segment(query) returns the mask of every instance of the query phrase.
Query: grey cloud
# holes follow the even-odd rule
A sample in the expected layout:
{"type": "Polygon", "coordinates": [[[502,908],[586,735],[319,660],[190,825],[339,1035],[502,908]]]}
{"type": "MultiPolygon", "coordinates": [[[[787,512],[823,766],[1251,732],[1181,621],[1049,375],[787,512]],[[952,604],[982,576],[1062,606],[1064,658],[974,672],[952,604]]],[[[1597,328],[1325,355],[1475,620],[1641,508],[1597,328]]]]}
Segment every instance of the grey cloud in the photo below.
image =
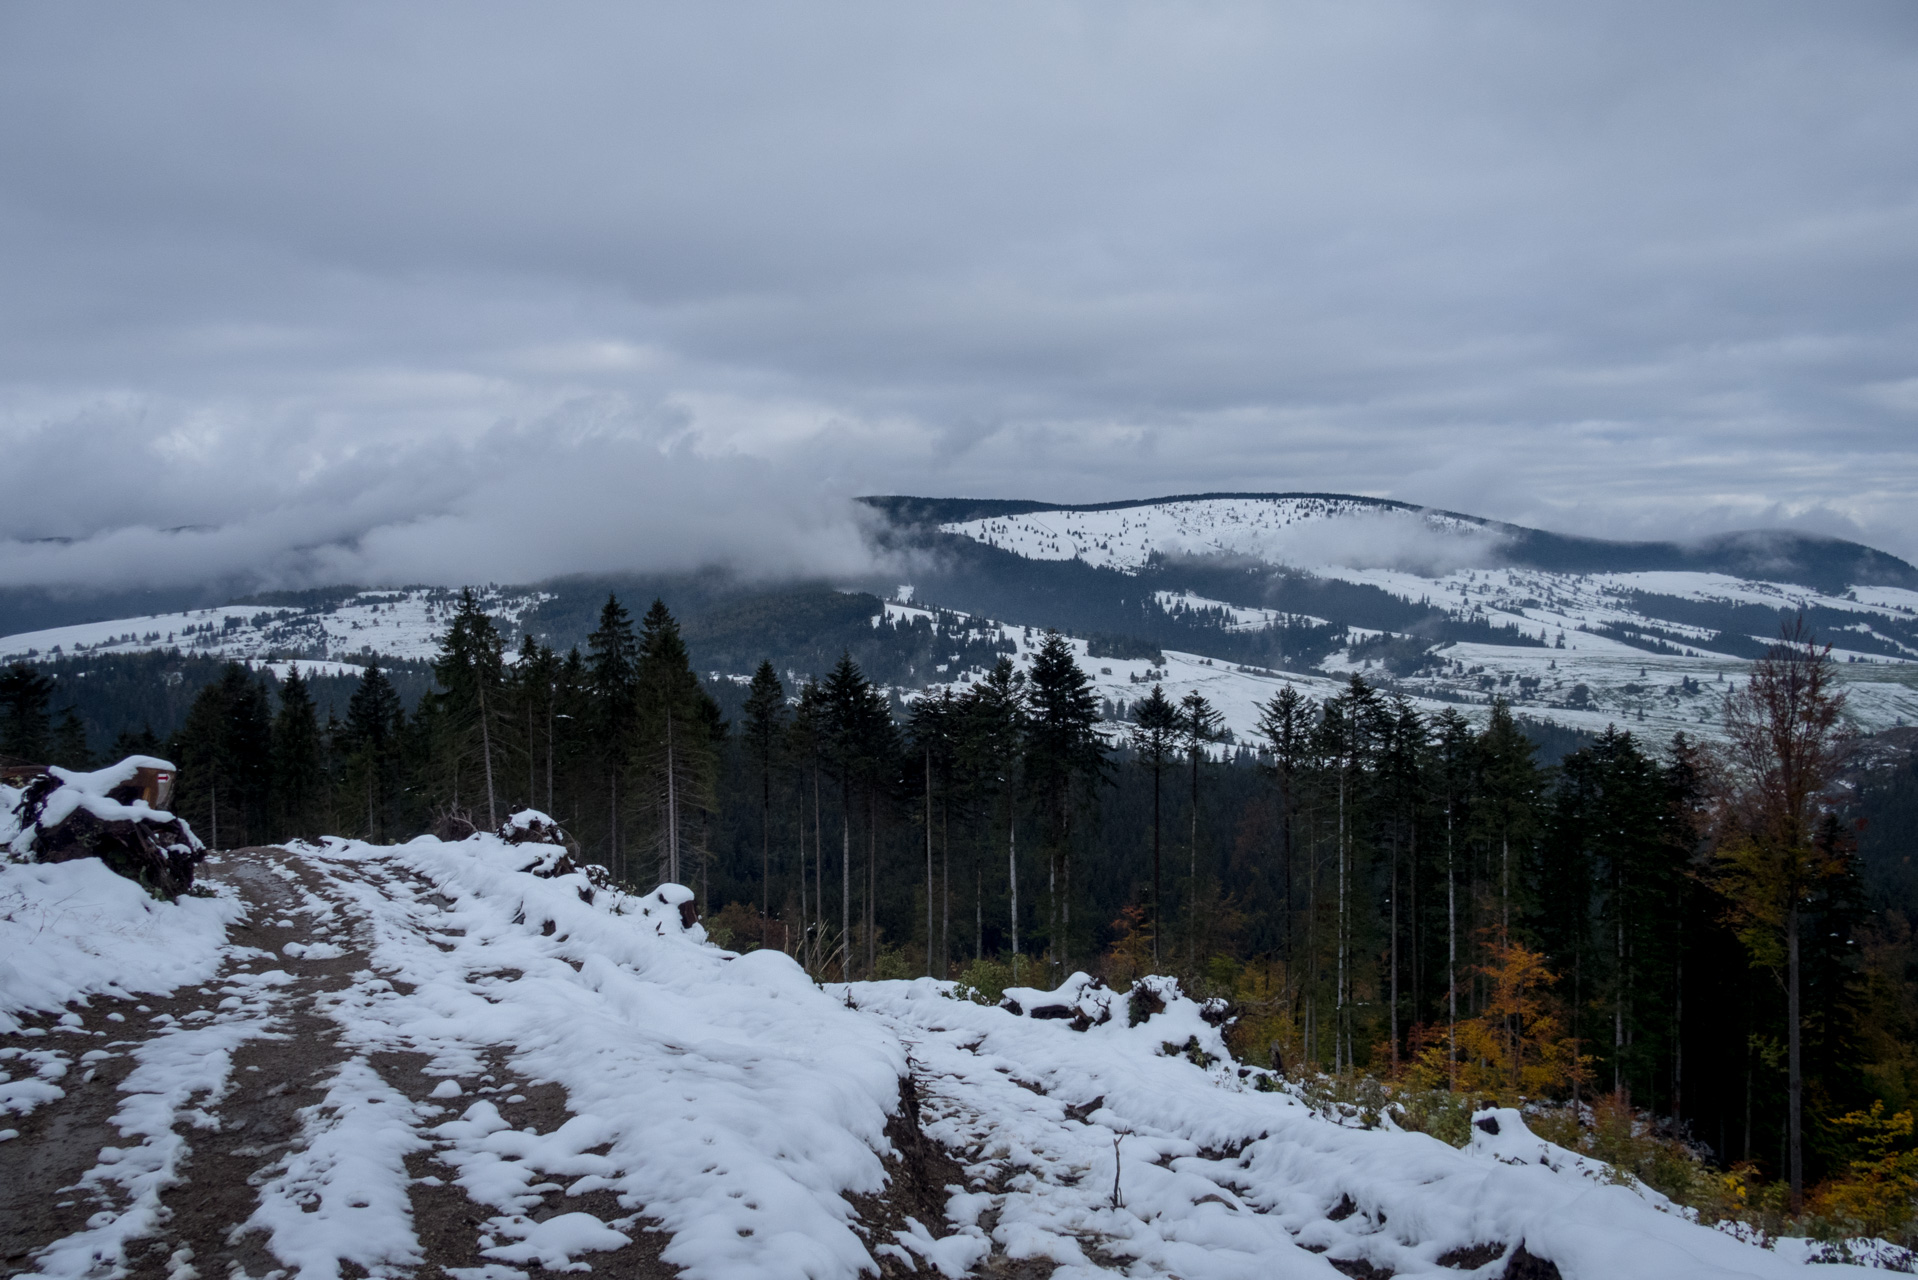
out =
{"type": "Polygon", "coordinates": [[[0,455],[17,483],[0,509],[0,582],[121,579],[164,548],[169,572],[285,579],[485,576],[721,560],[848,571],[860,542],[845,496],[872,490],[1098,499],[1220,488],[1345,489],[1601,534],[1685,535],[1762,522],[1800,523],[1918,555],[1913,288],[1918,244],[1918,23],[1904,4],[1482,5],[1444,10],[1418,4],[637,6],[185,5],[115,12],[14,5],[0,17],[0,455]]]}

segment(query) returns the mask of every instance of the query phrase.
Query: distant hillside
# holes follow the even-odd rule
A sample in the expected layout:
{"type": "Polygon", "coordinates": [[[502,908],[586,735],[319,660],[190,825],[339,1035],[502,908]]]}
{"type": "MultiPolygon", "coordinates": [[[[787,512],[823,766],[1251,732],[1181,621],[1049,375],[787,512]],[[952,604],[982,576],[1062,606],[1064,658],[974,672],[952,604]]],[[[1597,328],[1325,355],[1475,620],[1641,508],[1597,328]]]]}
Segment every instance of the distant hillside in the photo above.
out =
{"type": "MultiPolygon", "coordinates": [[[[677,616],[692,658],[731,715],[743,680],[764,659],[791,681],[824,674],[843,654],[895,694],[974,680],[1002,656],[1026,662],[1048,628],[1067,634],[1108,716],[1117,719],[1155,684],[1174,696],[1204,690],[1242,738],[1256,729],[1260,705],[1285,684],[1322,699],[1356,676],[1433,713],[1448,707],[1475,715],[1499,697],[1529,722],[1587,735],[1617,723],[1658,739],[1720,732],[1723,700],[1787,624],[1800,619],[1833,645],[1858,727],[1878,731],[1918,722],[1918,570],[1857,543],[1780,533],[1733,535],[1694,545],[1584,539],[1351,494],[1194,494],[1157,501],[1058,506],[1035,502],[896,497],[867,500],[890,518],[877,534],[885,569],[860,579],[768,582],[727,572],[582,576],[476,589],[512,649],[528,634],[562,652],[585,644],[610,593],[638,620],[656,596],[677,616]]],[[[455,587],[423,585],[379,590],[339,587],[244,597],[222,605],[108,618],[0,635],[0,660],[44,663],[74,689],[101,685],[81,709],[91,728],[106,728],[108,702],[159,731],[177,714],[181,690],[136,688],[144,681],[200,679],[229,657],[264,665],[296,660],[345,689],[368,659],[421,665],[434,655],[455,603],[455,587]]]]}
{"type": "Polygon", "coordinates": [[[1498,536],[1498,546],[1483,567],[1523,567],[1565,573],[1599,573],[1676,571],[1721,574],[1839,591],[1858,584],[1918,589],[1918,568],[1895,556],[1852,541],[1782,530],[1753,530],[1723,534],[1693,542],[1609,540],[1566,535],[1466,514],[1359,495],[1304,492],[1214,492],[1092,504],[1060,504],[1035,501],[921,497],[904,495],[870,496],[860,500],[886,515],[898,528],[926,534],[946,525],[1047,512],[1116,512],[1180,503],[1322,501],[1389,512],[1432,515],[1475,525],[1498,536]]]}

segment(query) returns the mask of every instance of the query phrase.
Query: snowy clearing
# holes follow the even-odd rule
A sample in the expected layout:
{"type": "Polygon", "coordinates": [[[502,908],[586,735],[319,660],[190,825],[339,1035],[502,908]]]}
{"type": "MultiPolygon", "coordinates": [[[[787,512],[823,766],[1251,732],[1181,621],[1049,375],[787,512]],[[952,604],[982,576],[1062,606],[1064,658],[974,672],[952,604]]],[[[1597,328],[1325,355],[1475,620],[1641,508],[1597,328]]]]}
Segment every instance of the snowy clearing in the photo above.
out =
{"type": "Polygon", "coordinates": [[[969,1004],[931,980],[818,987],[779,952],[734,955],[708,944],[677,885],[634,897],[563,868],[535,847],[483,837],[382,847],[348,842],[231,852],[205,864],[217,896],[155,904],[99,865],[6,866],[0,928],[7,1139],[0,1142],[0,1241],[9,1273],[54,1276],[454,1276],[507,1280],[541,1269],[703,1277],[849,1277],[857,1274],[1256,1277],[1504,1275],[1520,1247],[1567,1279],[1803,1275],[1803,1246],[1765,1250],[1689,1222],[1654,1193],[1611,1184],[1584,1160],[1532,1137],[1515,1112],[1486,1113],[1464,1151],[1419,1134],[1344,1127],[1229,1061],[1213,1014],[1156,979],[1141,1004],[1077,977],[1055,993],[1015,989],[1005,1009],[969,1004]]]}

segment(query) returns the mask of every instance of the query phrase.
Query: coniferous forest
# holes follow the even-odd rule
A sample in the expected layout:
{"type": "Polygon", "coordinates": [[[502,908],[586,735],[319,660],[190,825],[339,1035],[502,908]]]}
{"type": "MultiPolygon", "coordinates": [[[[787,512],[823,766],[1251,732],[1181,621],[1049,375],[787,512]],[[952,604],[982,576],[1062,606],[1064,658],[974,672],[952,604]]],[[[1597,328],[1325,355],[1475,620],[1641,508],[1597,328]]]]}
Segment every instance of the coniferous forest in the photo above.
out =
{"type": "MultiPolygon", "coordinates": [[[[197,693],[171,740],[124,733],[115,750],[167,753],[181,769],[176,809],[222,848],[336,834],[382,841],[492,829],[522,807],[546,811],[616,880],[689,884],[715,939],[733,948],[780,947],[823,980],[941,976],[994,1000],[1006,986],[1048,987],[1083,969],[1118,987],[1152,971],[1231,1002],[1239,1058],[1277,1068],[1365,1123],[1391,1104],[1398,1120],[1457,1140],[1472,1103],[1488,1098],[1560,1104],[1541,1132],[1619,1163],[1709,1214],[1817,1214],[1886,1232],[1907,1223],[1918,1160],[1910,1151],[1911,1112],[1918,1103],[1917,758],[1909,741],[1849,741],[1822,647],[1804,629],[1788,630],[1729,703],[1723,741],[1648,741],[1616,728],[1549,764],[1502,703],[1479,724],[1450,709],[1431,716],[1359,679],[1322,704],[1285,687],[1263,708],[1259,742],[1226,744],[1206,699],[1148,693],[1113,720],[1056,634],[1022,668],[1001,654],[983,677],[900,702],[845,656],[822,677],[796,679],[764,662],[744,687],[697,677],[673,615],[657,600],[639,619],[609,596],[584,647],[560,654],[528,637],[514,654],[469,591],[442,639],[428,689],[408,697],[379,666],[368,667],[339,711],[323,713],[298,672],[271,687],[233,663],[197,693]]],[[[24,665],[0,674],[0,752],[87,765],[85,733],[48,710],[52,682],[24,665]]]]}

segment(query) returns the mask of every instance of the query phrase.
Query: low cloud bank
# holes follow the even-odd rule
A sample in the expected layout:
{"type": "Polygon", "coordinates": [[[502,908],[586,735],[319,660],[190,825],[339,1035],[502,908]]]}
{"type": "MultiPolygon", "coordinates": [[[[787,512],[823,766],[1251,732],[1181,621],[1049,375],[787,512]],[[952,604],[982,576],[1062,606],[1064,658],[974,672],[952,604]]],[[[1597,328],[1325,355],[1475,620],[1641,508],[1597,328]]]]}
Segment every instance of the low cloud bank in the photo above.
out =
{"type": "Polygon", "coordinates": [[[801,464],[702,449],[698,443],[632,423],[585,427],[543,422],[527,428],[499,428],[463,444],[442,439],[353,450],[294,469],[258,458],[182,451],[165,437],[142,444],[115,430],[118,445],[81,458],[38,441],[19,451],[11,517],[0,517],[0,586],[118,589],[239,581],[270,589],[342,583],[523,582],[574,572],[684,571],[717,566],[745,576],[856,575],[876,567],[862,522],[871,518],[831,482],[801,464]]]}

